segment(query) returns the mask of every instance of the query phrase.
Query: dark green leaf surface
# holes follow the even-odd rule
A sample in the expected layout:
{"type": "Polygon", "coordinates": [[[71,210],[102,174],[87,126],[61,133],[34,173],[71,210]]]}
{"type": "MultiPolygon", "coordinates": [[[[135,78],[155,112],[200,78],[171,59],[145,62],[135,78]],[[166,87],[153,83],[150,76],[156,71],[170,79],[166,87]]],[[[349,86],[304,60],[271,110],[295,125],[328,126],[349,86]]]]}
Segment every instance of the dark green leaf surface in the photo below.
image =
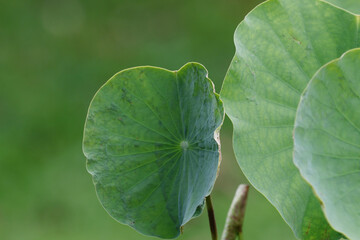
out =
{"type": "Polygon", "coordinates": [[[321,0],[323,1],[331,4],[335,6],[343,9],[350,12],[351,13],[358,15],[360,15],[360,1],[358,0],[321,0]]]}
{"type": "Polygon", "coordinates": [[[301,99],[295,121],[294,148],[294,161],[304,177],[313,187],[323,203],[326,216],[332,226],[353,240],[360,240],[360,49],[355,49],[348,52],[339,59],[331,62],[320,69],[310,82],[301,99]]]}
{"type": "Polygon", "coordinates": [[[235,40],[236,52],[225,79],[221,94],[225,106],[226,112],[232,121],[234,128],[234,149],[236,157],[244,173],[252,184],[267,197],[270,202],[275,206],[298,238],[319,240],[326,239],[338,239],[339,234],[333,231],[326,221],[319,202],[313,193],[311,188],[304,180],[292,160],[293,148],[293,140],[292,135],[296,111],[301,94],[315,72],[324,64],[340,56],[346,51],[360,45],[359,38],[360,34],[358,20],[356,16],[326,3],[314,0],[270,0],[260,5],[250,13],[238,27],[235,33],[235,40]]]}
{"type": "Polygon", "coordinates": [[[207,71],[201,64],[190,63],[175,72],[153,67],[139,67],[121,71],[109,80],[96,94],[90,105],[84,132],[83,150],[87,159],[87,169],[92,175],[99,200],[111,216],[121,223],[127,224],[144,234],[166,238],[178,237],[182,225],[201,212],[205,196],[210,194],[216,178],[219,161],[219,152],[218,133],[224,114],[222,103],[214,90],[213,84],[207,77],[207,71]]]}

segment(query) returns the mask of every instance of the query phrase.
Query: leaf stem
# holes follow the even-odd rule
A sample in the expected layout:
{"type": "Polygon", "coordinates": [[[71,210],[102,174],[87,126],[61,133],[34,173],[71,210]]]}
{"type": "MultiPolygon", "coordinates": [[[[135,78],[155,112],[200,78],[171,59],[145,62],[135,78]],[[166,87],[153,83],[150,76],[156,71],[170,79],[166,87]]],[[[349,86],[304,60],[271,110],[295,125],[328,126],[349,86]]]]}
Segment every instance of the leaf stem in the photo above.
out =
{"type": "Polygon", "coordinates": [[[211,197],[210,195],[206,197],[206,203],[208,215],[210,228],[211,232],[212,240],[217,240],[217,230],[215,218],[213,206],[212,205],[211,197]]]}
{"type": "Polygon", "coordinates": [[[243,236],[242,232],[245,210],[249,186],[245,184],[241,184],[237,189],[227,216],[225,227],[222,236],[222,240],[235,240],[238,238],[239,240],[243,240],[243,236]]]}

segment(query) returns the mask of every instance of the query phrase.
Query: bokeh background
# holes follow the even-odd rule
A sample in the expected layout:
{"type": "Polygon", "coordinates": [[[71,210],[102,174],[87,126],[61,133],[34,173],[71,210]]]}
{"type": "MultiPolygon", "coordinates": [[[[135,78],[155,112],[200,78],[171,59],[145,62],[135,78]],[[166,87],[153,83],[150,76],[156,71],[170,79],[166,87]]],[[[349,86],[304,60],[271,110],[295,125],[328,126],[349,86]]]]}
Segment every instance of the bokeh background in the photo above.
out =
{"type": "MultiPolygon", "coordinates": [[[[218,92],[234,52],[233,34],[237,25],[252,8],[259,4],[260,0],[107,0],[100,1],[90,0],[14,0],[8,1],[0,0],[0,240],[55,240],[59,239],[74,240],[123,240],[156,239],[141,235],[134,230],[115,221],[104,211],[96,197],[90,176],[86,171],[81,146],[83,126],[88,106],[93,95],[104,82],[117,72],[125,68],[142,65],[152,65],[174,70],[178,69],[188,61],[196,61],[205,64],[218,92]]],[[[290,229],[264,197],[252,188],[249,196],[244,229],[244,240],[295,240],[290,229]]],[[[220,174],[212,194],[219,231],[223,228],[226,213],[238,184],[247,182],[234,158],[231,141],[232,129],[230,121],[226,119],[222,132],[222,143],[223,159],[220,174]]],[[[205,211],[201,216],[188,223],[179,239],[186,240],[211,239],[205,211]]]]}

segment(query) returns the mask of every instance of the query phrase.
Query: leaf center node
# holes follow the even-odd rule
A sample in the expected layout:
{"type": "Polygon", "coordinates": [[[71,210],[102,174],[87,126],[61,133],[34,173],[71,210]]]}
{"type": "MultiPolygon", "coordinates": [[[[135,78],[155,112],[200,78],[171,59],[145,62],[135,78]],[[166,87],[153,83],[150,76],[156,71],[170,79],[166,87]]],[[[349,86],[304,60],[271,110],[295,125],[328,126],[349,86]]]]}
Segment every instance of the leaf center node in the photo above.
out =
{"type": "Polygon", "coordinates": [[[189,146],[189,142],[185,140],[183,141],[181,141],[180,146],[183,150],[186,150],[189,146]]]}

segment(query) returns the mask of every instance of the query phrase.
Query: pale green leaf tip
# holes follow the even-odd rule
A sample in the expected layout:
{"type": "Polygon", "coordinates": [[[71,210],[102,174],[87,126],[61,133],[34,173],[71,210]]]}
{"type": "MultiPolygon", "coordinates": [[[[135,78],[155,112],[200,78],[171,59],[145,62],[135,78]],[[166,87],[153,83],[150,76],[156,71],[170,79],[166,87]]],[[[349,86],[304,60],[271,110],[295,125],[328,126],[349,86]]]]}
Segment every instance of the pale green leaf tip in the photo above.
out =
{"type": "Polygon", "coordinates": [[[360,17],[360,1],[356,0],[318,0],[320,1],[328,4],[334,7],[341,9],[354,15],[358,17],[360,17]]]}

